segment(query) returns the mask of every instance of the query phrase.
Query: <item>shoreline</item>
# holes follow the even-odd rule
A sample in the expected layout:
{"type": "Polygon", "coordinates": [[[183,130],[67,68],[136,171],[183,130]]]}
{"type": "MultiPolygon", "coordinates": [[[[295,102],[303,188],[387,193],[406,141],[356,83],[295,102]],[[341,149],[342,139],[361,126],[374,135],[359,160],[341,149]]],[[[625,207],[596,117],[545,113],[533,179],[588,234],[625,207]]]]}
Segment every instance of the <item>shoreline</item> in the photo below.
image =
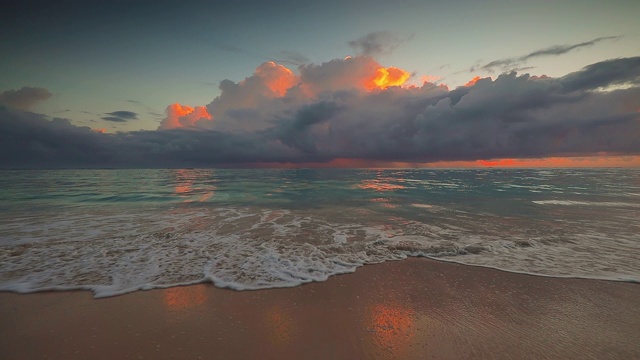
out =
{"type": "Polygon", "coordinates": [[[244,291],[265,291],[279,289],[287,289],[314,283],[326,281],[336,276],[352,274],[365,267],[377,265],[389,262],[406,261],[410,259],[425,259],[432,261],[491,270],[513,274],[546,278],[557,279],[565,279],[597,281],[614,282],[634,284],[640,284],[640,280],[633,278],[621,278],[592,276],[570,275],[555,275],[522,271],[508,269],[490,265],[467,263],[455,259],[444,257],[437,257],[418,255],[408,255],[404,259],[391,259],[376,263],[366,263],[358,266],[352,271],[329,274],[327,280],[321,281],[312,281],[289,285],[259,288],[248,287],[237,289],[234,285],[218,284],[210,279],[205,279],[189,283],[179,283],[155,287],[145,288],[125,289],[109,295],[105,295],[97,296],[93,287],[89,285],[72,287],[57,286],[32,290],[24,291],[0,288],[0,294],[7,293],[20,294],[24,295],[46,293],[69,292],[89,292],[93,294],[91,298],[98,299],[103,299],[121,296],[141,291],[145,291],[163,290],[178,287],[205,285],[212,285],[219,289],[243,292],[244,291]]]}
{"type": "Polygon", "coordinates": [[[0,291],[0,357],[14,359],[155,358],[295,359],[357,358],[370,359],[460,358],[640,358],[640,345],[635,339],[640,329],[640,286],[634,282],[573,278],[559,278],[509,272],[492,268],[424,258],[409,258],[360,267],[353,273],[332,276],[324,282],[313,282],[290,288],[241,291],[217,288],[209,283],[142,291],[94,300],[90,291],[49,291],[24,294],[0,291]]]}

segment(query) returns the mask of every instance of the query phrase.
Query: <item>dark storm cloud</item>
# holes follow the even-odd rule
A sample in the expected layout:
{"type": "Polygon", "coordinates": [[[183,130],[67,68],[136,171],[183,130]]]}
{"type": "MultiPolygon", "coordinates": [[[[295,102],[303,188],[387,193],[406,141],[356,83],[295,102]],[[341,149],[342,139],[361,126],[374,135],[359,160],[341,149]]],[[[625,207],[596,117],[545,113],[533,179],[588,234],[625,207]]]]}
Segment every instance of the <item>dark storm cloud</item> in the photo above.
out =
{"type": "Polygon", "coordinates": [[[259,134],[250,134],[236,135],[210,131],[199,132],[183,130],[161,131],[140,131],[129,133],[104,134],[93,131],[87,127],[78,127],[70,124],[69,120],[56,118],[50,121],[42,115],[9,109],[0,109],[0,167],[5,168],[116,167],[166,167],[191,165],[220,164],[254,161],[293,160],[292,156],[286,156],[287,148],[269,143],[259,134]]]}
{"type": "Polygon", "coordinates": [[[113,122],[119,122],[123,123],[124,122],[128,122],[126,121],[128,120],[117,117],[111,116],[104,116],[106,117],[101,117],[102,120],[113,122]]]}
{"type": "Polygon", "coordinates": [[[375,56],[392,53],[401,43],[407,40],[399,37],[388,31],[380,31],[376,32],[372,32],[360,38],[348,42],[349,45],[355,50],[357,54],[367,56],[375,56]]]}
{"type": "Polygon", "coordinates": [[[0,105],[2,105],[16,109],[27,110],[37,102],[45,100],[51,97],[52,95],[47,89],[35,87],[23,87],[18,90],[8,90],[0,93],[0,105]]]}
{"type": "Polygon", "coordinates": [[[568,92],[617,85],[627,84],[636,86],[640,85],[640,57],[631,58],[613,59],[586,66],[582,71],[569,74],[562,79],[563,90],[568,92]]]}
{"type": "Polygon", "coordinates": [[[317,103],[303,107],[297,112],[293,118],[281,123],[281,128],[277,129],[275,133],[277,139],[283,143],[293,148],[306,154],[316,154],[322,151],[316,145],[314,133],[310,130],[313,126],[329,120],[341,109],[336,103],[322,101],[317,103]]]}
{"type": "Polygon", "coordinates": [[[106,114],[109,115],[125,119],[135,119],[137,118],[137,114],[135,112],[127,111],[114,111],[106,114]]]}
{"type": "Polygon", "coordinates": [[[104,116],[100,119],[112,122],[126,122],[130,120],[134,120],[137,119],[138,114],[134,112],[128,111],[113,111],[115,112],[110,112],[105,114],[109,116],[104,116]]]}
{"type": "MultiPolygon", "coordinates": [[[[42,115],[8,108],[0,110],[0,167],[181,167],[241,165],[262,162],[284,162],[301,163],[329,161],[338,158],[417,162],[586,155],[605,153],[640,155],[640,57],[604,61],[559,78],[541,78],[512,73],[479,80],[474,86],[451,89],[427,83],[421,88],[395,88],[370,92],[353,88],[332,91],[324,90],[315,97],[299,97],[293,89],[284,97],[257,98],[260,110],[254,113],[246,102],[225,106],[226,111],[239,118],[268,117],[261,127],[229,127],[234,119],[228,118],[223,132],[214,125],[221,119],[212,118],[209,129],[181,129],[102,134],[85,127],[78,127],[63,119],[49,119],[42,115]],[[626,84],[617,90],[600,90],[617,84],[626,84]]],[[[210,105],[211,110],[230,98],[222,96],[210,105]]],[[[318,71],[326,73],[325,65],[335,70],[337,63],[318,65],[318,71]]]]}
{"type": "Polygon", "coordinates": [[[471,67],[470,72],[476,71],[479,69],[493,72],[496,70],[514,70],[514,68],[532,59],[542,57],[557,56],[562,55],[581,48],[590,47],[600,42],[619,39],[622,36],[607,36],[576,44],[566,45],[557,45],[534,51],[528,54],[522,56],[495,60],[479,67],[471,67]]]}
{"type": "Polygon", "coordinates": [[[100,134],[93,132],[88,128],[74,126],[68,120],[57,118],[49,120],[43,115],[17,110],[5,109],[0,111],[0,162],[4,168],[23,167],[75,167],[94,162],[98,164],[108,164],[111,150],[107,139],[100,134]]]}

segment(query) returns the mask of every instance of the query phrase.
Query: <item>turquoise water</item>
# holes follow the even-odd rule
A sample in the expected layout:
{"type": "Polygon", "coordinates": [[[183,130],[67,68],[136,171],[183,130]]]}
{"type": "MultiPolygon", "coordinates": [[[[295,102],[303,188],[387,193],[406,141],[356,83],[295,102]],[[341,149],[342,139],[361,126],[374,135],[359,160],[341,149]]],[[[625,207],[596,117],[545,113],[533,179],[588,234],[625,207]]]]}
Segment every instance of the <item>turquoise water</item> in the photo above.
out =
{"type": "Polygon", "coordinates": [[[341,170],[313,169],[270,170],[166,169],[162,170],[79,170],[1,171],[0,186],[0,290],[27,292],[49,289],[91,289],[98,296],[108,296],[138,290],[210,281],[219,286],[241,290],[293,286],[312,281],[322,281],[331,275],[353,271],[363,264],[421,256],[548,276],[565,276],[640,281],[640,171],[632,169],[341,170]]]}

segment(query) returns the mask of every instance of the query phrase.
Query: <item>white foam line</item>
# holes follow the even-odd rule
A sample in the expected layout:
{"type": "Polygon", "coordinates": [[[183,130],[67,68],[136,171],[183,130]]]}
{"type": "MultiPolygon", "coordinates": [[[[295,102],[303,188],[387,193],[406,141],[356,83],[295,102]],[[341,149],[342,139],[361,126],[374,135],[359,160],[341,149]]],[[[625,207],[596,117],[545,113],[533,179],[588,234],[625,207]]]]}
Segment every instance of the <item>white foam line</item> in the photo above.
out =
{"type": "Polygon", "coordinates": [[[640,284],[640,277],[636,278],[610,277],[590,276],[570,275],[555,275],[536,273],[507,269],[495,266],[479,264],[471,264],[460,261],[447,258],[448,259],[425,255],[409,255],[418,258],[422,257],[437,261],[460,264],[459,265],[493,269],[505,272],[525,275],[549,278],[572,279],[581,279],[592,280],[611,281],[633,283],[640,284]]]}
{"type": "Polygon", "coordinates": [[[640,207],[640,204],[633,203],[617,202],[587,202],[583,201],[563,200],[535,200],[531,202],[542,205],[565,205],[569,206],[574,205],[600,206],[625,207],[640,207]]]}

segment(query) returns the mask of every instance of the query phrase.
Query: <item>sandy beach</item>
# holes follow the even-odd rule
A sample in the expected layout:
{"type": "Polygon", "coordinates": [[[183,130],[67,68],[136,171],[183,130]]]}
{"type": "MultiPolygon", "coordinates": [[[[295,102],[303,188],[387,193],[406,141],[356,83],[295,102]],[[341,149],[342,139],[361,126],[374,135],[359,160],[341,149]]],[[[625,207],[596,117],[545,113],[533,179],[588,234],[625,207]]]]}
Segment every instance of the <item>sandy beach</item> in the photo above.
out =
{"type": "Polygon", "coordinates": [[[486,358],[575,359],[598,358],[628,359],[640,357],[640,343],[636,340],[640,329],[640,284],[578,279],[544,278],[423,259],[409,259],[362,267],[352,274],[331,277],[325,282],[308,284],[293,288],[237,292],[207,284],[137,292],[104,299],[94,299],[89,291],[48,292],[31,294],[0,293],[0,359],[371,359],[475,359],[486,358]]]}

